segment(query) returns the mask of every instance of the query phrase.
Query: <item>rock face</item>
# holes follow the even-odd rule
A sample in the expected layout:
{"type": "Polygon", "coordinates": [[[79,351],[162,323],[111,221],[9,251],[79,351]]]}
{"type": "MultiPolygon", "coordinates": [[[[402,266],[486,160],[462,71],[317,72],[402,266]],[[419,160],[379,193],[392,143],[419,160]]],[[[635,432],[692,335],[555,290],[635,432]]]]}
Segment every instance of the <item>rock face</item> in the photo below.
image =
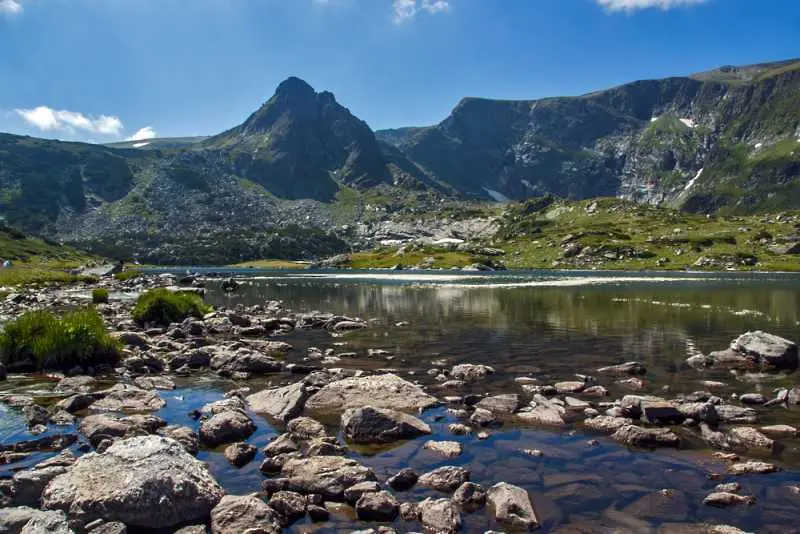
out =
{"type": "Polygon", "coordinates": [[[299,382],[284,387],[265,390],[248,396],[247,401],[253,411],[259,413],[267,414],[274,418],[285,422],[295,417],[299,416],[302,411],[306,401],[310,394],[304,383],[299,382]]]}
{"type": "Polygon", "coordinates": [[[539,522],[527,492],[520,487],[502,482],[491,487],[487,493],[487,502],[493,511],[496,520],[511,527],[526,530],[533,530],[539,526],[539,522]]]}
{"type": "Polygon", "coordinates": [[[376,480],[374,472],[354,460],[336,456],[317,456],[304,459],[291,459],[284,464],[281,471],[281,475],[286,478],[287,489],[303,493],[317,493],[328,499],[340,501],[344,499],[344,491],[348,488],[361,482],[376,480]]]}
{"type": "Polygon", "coordinates": [[[336,412],[366,406],[404,411],[421,411],[436,405],[438,400],[427,394],[419,387],[393,374],[384,374],[372,376],[349,378],[333,382],[325,386],[319,391],[310,397],[306,403],[306,409],[331,412],[336,412]]]}
{"type": "Polygon", "coordinates": [[[634,425],[626,425],[618,429],[612,436],[612,438],[625,444],[631,446],[647,448],[664,447],[677,447],[680,443],[680,438],[667,429],[659,429],[645,428],[634,425]]]}
{"type": "Polygon", "coordinates": [[[346,438],[355,443],[388,443],[400,440],[409,439],[432,433],[430,426],[416,417],[395,410],[375,408],[370,406],[366,406],[362,408],[349,409],[344,412],[341,418],[341,425],[346,438]]]}
{"type": "Polygon", "coordinates": [[[103,454],[91,453],[80,457],[68,472],[54,478],[43,492],[42,503],[45,508],[66,511],[71,517],[88,522],[97,519],[122,522],[129,526],[148,528],[166,528],[176,524],[205,519],[224,495],[224,491],[213,478],[204,465],[185,452],[181,444],[171,439],[155,436],[146,436],[120,440],[109,447],[103,454]]]}
{"type": "Polygon", "coordinates": [[[225,495],[211,511],[211,534],[239,534],[247,532],[256,532],[264,534],[277,534],[281,532],[281,528],[276,511],[255,496],[235,496],[225,495]]]}

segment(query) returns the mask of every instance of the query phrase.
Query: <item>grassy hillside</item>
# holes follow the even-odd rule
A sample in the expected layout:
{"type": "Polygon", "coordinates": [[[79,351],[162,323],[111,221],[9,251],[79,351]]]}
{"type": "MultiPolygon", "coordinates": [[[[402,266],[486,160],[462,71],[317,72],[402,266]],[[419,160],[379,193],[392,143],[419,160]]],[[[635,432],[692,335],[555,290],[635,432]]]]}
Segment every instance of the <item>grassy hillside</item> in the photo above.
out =
{"type": "Polygon", "coordinates": [[[0,262],[8,260],[12,262],[12,267],[0,268],[0,286],[16,286],[49,282],[72,282],[82,279],[68,272],[98,258],[93,257],[69,247],[50,241],[32,237],[12,228],[0,224],[0,262]]]}

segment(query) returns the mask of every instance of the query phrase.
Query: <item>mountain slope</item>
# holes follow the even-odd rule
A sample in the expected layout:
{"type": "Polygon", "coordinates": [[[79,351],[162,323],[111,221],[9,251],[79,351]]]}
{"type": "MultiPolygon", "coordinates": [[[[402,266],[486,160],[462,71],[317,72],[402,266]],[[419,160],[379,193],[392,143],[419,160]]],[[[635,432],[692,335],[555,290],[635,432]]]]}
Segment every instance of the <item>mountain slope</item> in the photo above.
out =
{"type": "Polygon", "coordinates": [[[662,204],[700,211],[730,210],[742,212],[800,207],[800,187],[798,166],[800,131],[800,60],[744,67],[727,67],[690,77],[640,81],[581,96],[524,101],[505,101],[471,98],[462,100],[444,122],[429,128],[411,128],[377,132],[378,138],[392,144],[432,176],[466,194],[481,198],[506,197],[518,199],[549,193],[570,198],[616,196],[654,204],[662,204]]]}

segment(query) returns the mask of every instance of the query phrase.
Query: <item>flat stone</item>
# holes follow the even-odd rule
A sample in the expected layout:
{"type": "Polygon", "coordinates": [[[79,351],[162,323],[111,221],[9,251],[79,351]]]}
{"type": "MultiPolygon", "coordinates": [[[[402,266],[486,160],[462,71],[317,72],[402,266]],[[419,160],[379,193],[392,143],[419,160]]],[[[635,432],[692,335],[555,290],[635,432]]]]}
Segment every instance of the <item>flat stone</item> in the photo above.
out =
{"type": "Polygon", "coordinates": [[[381,491],[380,485],[375,481],[366,481],[354,485],[348,488],[344,492],[344,497],[345,501],[354,504],[360,499],[363,494],[373,492],[377,492],[381,491]]]}
{"type": "Polygon", "coordinates": [[[713,492],[704,498],[703,504],[710,506],[719,507],[720,508],[743,504],[750,505],[755,504],[755,498],[750,496],[742,496],[735,493],[721,492],[713,492]]]}
{"type": "Polygon", "coordinates": [[[758,461],[750,461],[731,464],[728,468],[728,472],[733,475],[756,474],[765,474],[777,472],[779,468],[775,465],[770,463],[758,461]]]}
{"type": "Polygon", "coordinates": [[[453,367],[450,372],[451,377],[458,380],[462,380],[466,382],[476,382],[484,379],[489,375],[495,372],[494,368],[480,364],[460,364],[453,367]]]}
{"type": "Polygon", "coordinates": [[[134,384],[141,389],[172,390],[176,388],[175,383],[169,378],[162,376],[155,375],[153,376],[145,376],[134,378],[134,384]]]}
{"type": "Polygon", "coordinates": [[[755,449],[767,451],[772,451],[774,447],[775,442],[753,427],[734,427],[729,430],[727,434],[727,438],[730,444],[746,449],[755,449]]]}
{"type": "Polygon", "coordinates": [[[503,394],[487,397],[481,400],[476,405],[476,407],[488,410],[496,414],[509,414],[513,413],[519,409],[521,405],[521,400],[519,395],[515,394],[503,394]]]}
{"type": "Polygon", "coordinates": [[[466,468],[454,466],[443,466],[422,475],[417,481],[420,486],[429,488],[448,493],[453,492],[463,483],[469,481],[470,473],[466,468]]]}
{"type": "Polygon", "coordinates": [[[253,411],[257,413],[266,414],[274,418],[285,422],[298,416],[301,414],[306,401],[311,393],[303,382],[297,382],[297,383],[278,388],[269,389],[247,396],[247,402],[253,411]]]}
{"type": "Polygon", "coordinates": [[[792,426],[786,425],[770,425],[766,426],[763,426],[759,429],[765,434],[780,437],[795,437],[798,433],[798,429],[792,426]]]}
{"type": "Polygon", "coordinates": [[[584,421],[584,425],[589,428],[601,432],[608,433],[612,433],[624,426],[632,424],[632,419],[619,417],[613,417],[605,415],[601,415],[584,421]]]}
{"type": "Polygon", "coordinates": [[[516,417],[527,423],[533,424],[553,426],[562,426],[566,424],[564,417],[564,409],[551,405],[538,404],[529,410],[517,412],[516,417]]]}
{"type": "Polygon", "coordinates": [[[627,425],[618,429],[612,436],[613,439],[630,446],[647,448],[662,447],[677,447],[680,443],[680,438],[667,429],[657,429],[645,428],[634,425],[627,425]]]}
{"type": "Polygon", "coordinates": [[[452,458],[460,455],[464,451],[461,443],[453,441],[427,441],[424,445],[424,449],[432,451],[448,458],[452,458]]]}
{"type": "Polygon", "coordinates": [[[162,408],[166,405],[166,401],[160,397],[152,390],[144,390],[136,387],[119,384],[107,391],[104,397],[96,401],[90,406],[92,410],[108,411],[115,412],[142,412],[155,411],[162,408]]]}
{"type": "Polygon", "coordinates": [[[794,342],[778,336],[761,331],[746,332],[731,342],[730,349],[741,354],[754,358],[758,363],[779,369],[796,369],[798,365],[798,347],[794,342]]]}
{"type": "Polygon", "coordinates": [[[42,493],[47,484],[57,476],[66,472],[67,466],[54,466],[16,472],[12,480],[12,485],[15,504],[23,506],[38,506],[41,498],[42,493]]]}
{"type": "Polygon", "coordinates": [[[740,396],[739,400],[742,404],[751,405],[762,405],[769,401],[765,396],[759,393],[748,393],[740,396]]]}
{"type": "Polygon", "coordinates": [[[642,411],[642,415],[650,424],[663,425],[680,424],[685,420],[685,416],[671,403],[667,402],[663,402],[643,401],[641,407],[642,411]]]}
{"type": "Polygon", "coordinates": [[[348,378],[330,383],[309,398],[306,403],[306,409],[333,412],[338,412],[353,408],[359,408],[365,406],[371,406],[375,408],[390,409],[404,411],[421,411],[438,404],[438,400],[424,392],[422,388],[403,379],[393,374],[385,374],[372,376],[348,378]]]}
{"type": "Polygon", "coordinates": [[[346,410],[341,417],[341,426],[344,434],[348,440],[357,443],[390,443],[396,441],[410,439],[432,433],[429,425],[421,420],[406,413],[390,409],[383,409],[370,406],[346,410]]]}
{"type": "Polygon", "coordinates": [[[558,394],[573,394],[582,392],[586,387],[586,383],[578,381],[567,381],[563,382],[560,382],[553,384],[558,394]]]}
{"type": "Polygon", "coordinates": [[[317,456],[315,457],[289,460],[282,466],[281,475],[286,478],[286,489],[303,493],[318,493],[331,500],[338,501],[343,500],[345,489],[361,482],[376,480],[374,472],[368,468],[351,459],[335,456],[317,456]]]}
{"type": "Polygon", "coordinates": [[[599,368],[596,372],[601,374],[618,375],[641,375],[646,374],[647,371],[645,366],[638,362],[626,362],[626,363],[610,366],[599,368]]]}
{"type": "Polygon", "coordinates": [[[753,409],[733,405],[723,404],[714,407],[719,417],[720,421],[728,423],[739,423],[752,424],[758,422],[758,413],[753,409]]]}

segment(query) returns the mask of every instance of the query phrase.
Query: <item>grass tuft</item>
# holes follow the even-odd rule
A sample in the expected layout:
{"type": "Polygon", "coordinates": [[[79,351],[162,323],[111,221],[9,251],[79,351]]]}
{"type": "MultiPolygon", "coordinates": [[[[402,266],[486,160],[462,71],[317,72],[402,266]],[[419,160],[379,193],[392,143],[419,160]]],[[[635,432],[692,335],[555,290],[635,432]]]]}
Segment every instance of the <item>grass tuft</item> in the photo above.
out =
{"type": "Polygon", "coordinates": [[[93,303],[98,304],[103,304],[108,302],[109,298],[109,291],[104,288],[95,288],[92,292],[92,299],[93,303]]]}
{"type": "Polygon", "coordinates": [[[68,369],[77,365],[113,364],[118,361],[120,345],[118,341],[109,335],[100,314],[95,309],[85,309],[67,313],[60,317],[46,311],[29,312],[7,324],[0,336],[0,358],[4,364],[11,365],[32,363],[38,370],[49,369],[68,369]]]}
{"type": "Polygon", "coordinates": [[[203,299],[197,294],[186,292],[174,292],[164,289],[155,289],[143,293],[138,299],[132,313],[134,320],[141,325],[149,324],[166,326],[172,323],[180,322],[189,317],[199,318],[213,309],[204,303],[203,299]]]}

